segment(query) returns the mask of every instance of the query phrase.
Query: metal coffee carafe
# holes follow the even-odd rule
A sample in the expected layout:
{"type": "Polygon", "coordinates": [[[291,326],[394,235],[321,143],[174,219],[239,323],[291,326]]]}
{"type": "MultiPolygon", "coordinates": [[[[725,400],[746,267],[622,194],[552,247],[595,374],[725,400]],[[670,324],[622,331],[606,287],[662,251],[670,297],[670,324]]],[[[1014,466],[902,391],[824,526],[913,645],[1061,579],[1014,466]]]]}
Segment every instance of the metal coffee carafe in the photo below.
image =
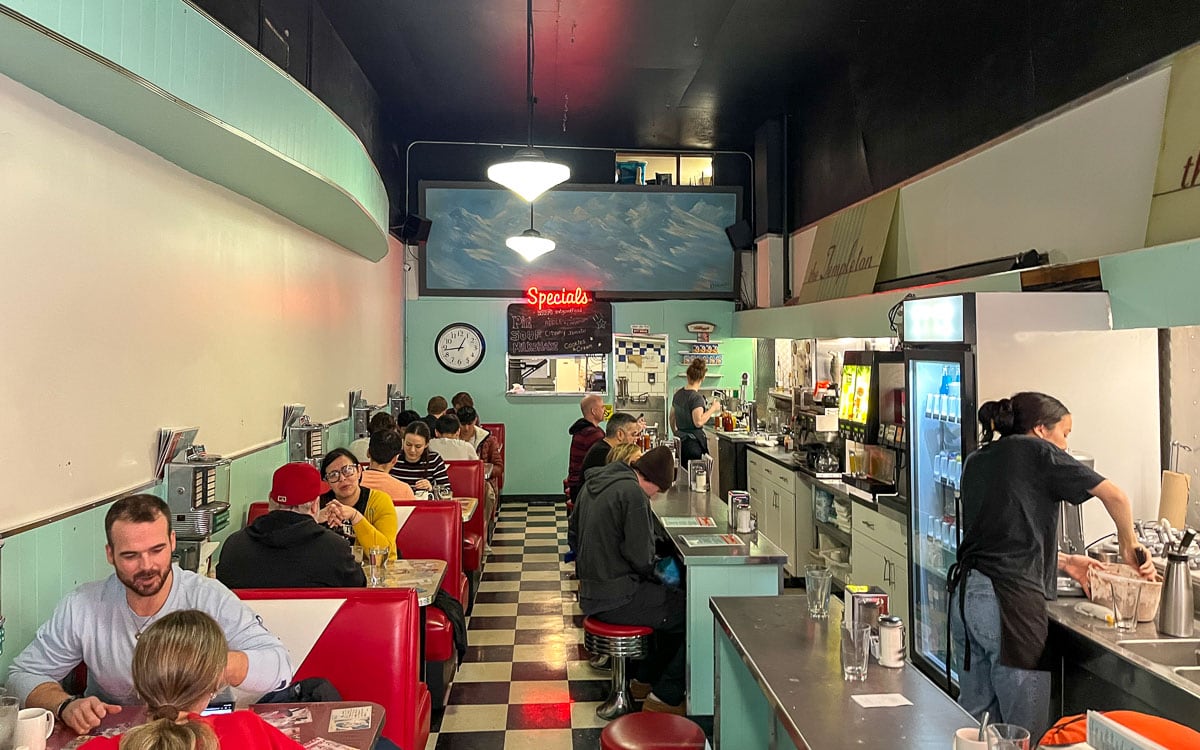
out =
{"type": "Polygon", "coordinates": [[[1177,637],[1191,637],[1193,633],[1193,593],[1189,568],[1187,551],[1196,532],[1189,529],[1176,549],[1168,549],[1164,582],[1162,588],[1160,605],[1156,623],[1159,634],[1177,637]]]}

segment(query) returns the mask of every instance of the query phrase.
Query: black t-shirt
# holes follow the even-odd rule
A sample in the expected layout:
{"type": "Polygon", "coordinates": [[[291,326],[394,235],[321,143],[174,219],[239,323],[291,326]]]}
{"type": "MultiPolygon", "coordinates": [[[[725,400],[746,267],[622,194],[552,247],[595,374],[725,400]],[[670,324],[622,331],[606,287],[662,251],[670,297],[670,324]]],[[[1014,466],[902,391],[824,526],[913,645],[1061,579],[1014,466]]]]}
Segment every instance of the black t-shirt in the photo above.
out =
{"type": "Polygon", "coordinates": [[[594,468],[606,465],[607,456],[612,447],[605,439],[600,439],[591,446],[585,456],[580,469],[580,475],[585,477],[588,470],[594,468]]]}
{"type": "Polygon", "coordinates": [[[703,424],[695,424],[692,418],[694,408],[699,407],[703,410],[706,405],[704,397],[697,391],[681,388],[673,395],[672,406],[675,412],[677,431],[694,431],[703,429],[703,424]]]}
{"type": "Polygon", "coordinates": [[[1056,598],[1057,556],[1057,528],[1060,502],[1081,503],[1090,497],[1089,491],[1104,481],[1103,477],[1056,446],[1037,437],[1014,434],[982,447],[967,457],[962,470],[963,540],[958,551],[958,559],[992,579],[1011,582],[1021,588],[1038,587],[1048,601],[1056,598]]]}

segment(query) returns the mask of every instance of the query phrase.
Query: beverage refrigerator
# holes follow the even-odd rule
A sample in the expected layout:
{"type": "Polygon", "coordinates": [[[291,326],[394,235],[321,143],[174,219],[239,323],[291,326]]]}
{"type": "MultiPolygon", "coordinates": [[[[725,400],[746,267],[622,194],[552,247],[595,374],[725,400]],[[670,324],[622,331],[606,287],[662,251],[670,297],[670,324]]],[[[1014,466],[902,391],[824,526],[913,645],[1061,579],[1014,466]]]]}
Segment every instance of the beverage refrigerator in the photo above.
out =
{"type": "MultiPolygon", "coordinates": [[[[945,689],[955,694],[961,654],[953,654],[952,684],[946,683],[948,605],[947,570],[955,560],[962,533],[960,485],[963,461],[978,445],[976,415],[980,404],[1026,390],[1046,392],[1062,400],[1073,413],[1075,429],[1070,441],[1096,456],[1096,468],[1135,497],[1158,497],[1154,478],[1158,469],[1157,333],[1149,330],[1112,331],[1107,295],[1103,293],[976,293],[904,301],[902,330],[907,392],[910,517],[909,547],[911,604],[910,651],[913,664],[945,689]]],[[[1113,529],[1099,503],[1090,503],[1094,514],[1089,540],[1113,529]]]]}

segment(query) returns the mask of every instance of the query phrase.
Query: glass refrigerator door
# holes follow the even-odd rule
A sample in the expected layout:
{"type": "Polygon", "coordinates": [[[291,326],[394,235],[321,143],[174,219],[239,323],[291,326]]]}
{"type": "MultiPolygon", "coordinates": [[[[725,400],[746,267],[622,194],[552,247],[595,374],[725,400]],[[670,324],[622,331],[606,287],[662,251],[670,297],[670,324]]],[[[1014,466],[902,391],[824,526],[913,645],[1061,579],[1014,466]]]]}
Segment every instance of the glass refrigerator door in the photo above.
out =
{"type": "Polygon", "coordinates": [[[946,574],[956,555],[958,539],[956,506],[964,452],[974,442],[973,395],[967,387],[973,385],[973,358],[967,352],[910,352],[907,363],[909,388],[911,483],[912,632],[914,663],[940,684],[944,682],[947,629],[947,607],[946,574]]]}

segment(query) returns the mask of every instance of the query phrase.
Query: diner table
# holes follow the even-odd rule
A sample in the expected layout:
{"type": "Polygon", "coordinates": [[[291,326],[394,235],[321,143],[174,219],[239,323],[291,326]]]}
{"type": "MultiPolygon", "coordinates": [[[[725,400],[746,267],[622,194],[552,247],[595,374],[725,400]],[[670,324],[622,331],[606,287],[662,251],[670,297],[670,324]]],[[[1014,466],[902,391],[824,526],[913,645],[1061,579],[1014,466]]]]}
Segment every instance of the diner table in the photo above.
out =
{"type": "Polygon", "coordinates": [[[422,608],[432,603],[445,575],[447,565],[445,561],[429,559],[399,559],[387,561],[382,573],[382,585],[378,588],[411,588],[416,590],[419,604],[422,608]]]}
{"type": "MultiPolygon", "coordinates": [[[[340,701],[336,702],[255,704],[248,708],[302,744],[320,739],[333,742],[355,750],[369,750],[378,741],[385,717],[385,709],[377,703],[358,701],[340,701]],[[334,711],[370,707],[369,725],[364,728],[348,729],[331,729],[331,717],[334,711]]],[[[113,736],[146,722],[146,710],[145,706],[125,706],[120,713],[110,714],[88,735],[79,736],[59,721],[46,743],[47,750],[74,750],[96,736],[113,736]]]]}
{"type": "Polygon", "coordinates": [[[456,499],[460,504],[462,508],[462,520],[464,524],[470,521],[473,517],[478,507],[479,502],[477,498],[469,497],[457,497],[456,499]]]}

